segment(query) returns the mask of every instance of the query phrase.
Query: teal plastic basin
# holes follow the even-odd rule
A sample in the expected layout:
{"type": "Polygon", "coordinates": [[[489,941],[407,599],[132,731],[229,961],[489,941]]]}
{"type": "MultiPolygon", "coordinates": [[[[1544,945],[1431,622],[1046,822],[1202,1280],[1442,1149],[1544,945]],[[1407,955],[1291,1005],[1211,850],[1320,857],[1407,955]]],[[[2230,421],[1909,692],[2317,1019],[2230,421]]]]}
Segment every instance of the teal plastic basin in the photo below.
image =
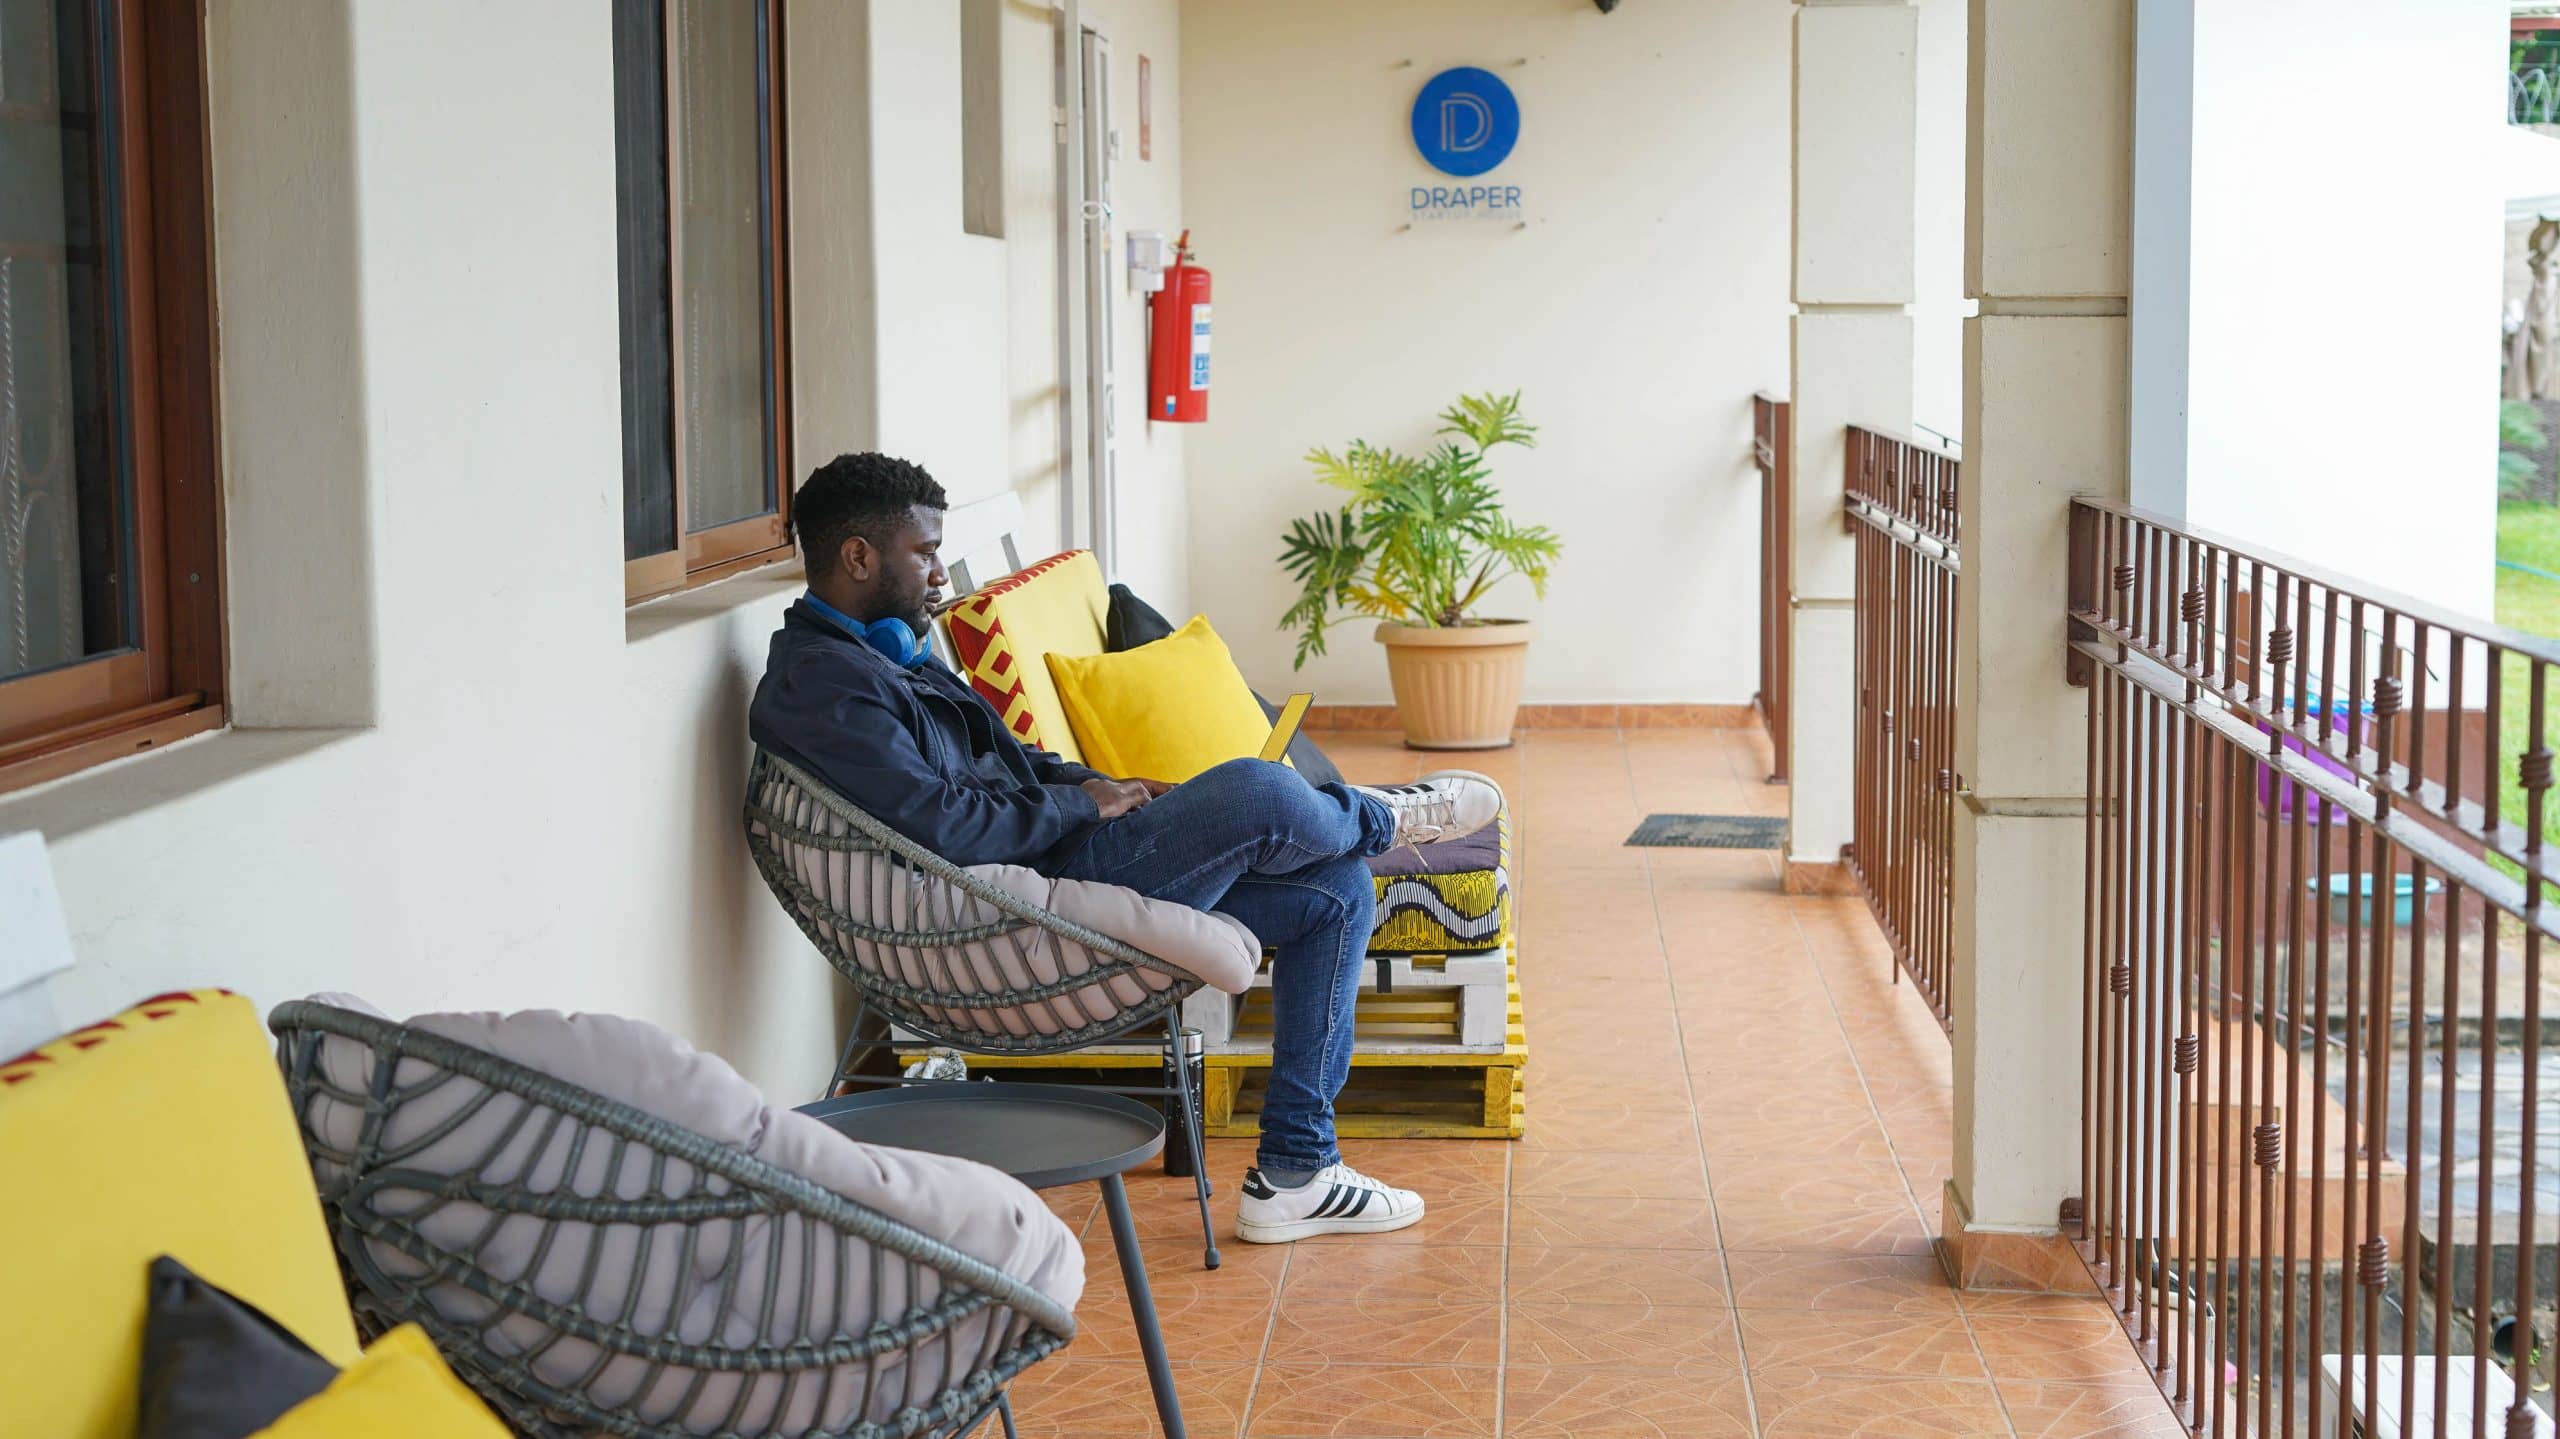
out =
{"type": "MultiPolygon", "coordinates": [[[[2360,899],[2363,905],[2360,923],[2373,923],[2372,898],[2376,889],[2376,876],[2367,873],[2359,875],[2338,874],[2328,877],[2326,884],[2331,922],[2337,924],[2349,923],[2349,907],[2360,899]]],[[[2403,927],[2412,924],[2417,892],[2416,880],[2412,875],[2398,874],[2393,877],[2393,924],[2403,927]]],[[[2425,894],[2432,896],[2441,892],[2442,882],[2430,877],[2425,883],[2425,894]]],[[[2323,883],[2316,877],[2305,882],[2305,888],[2317,894],[2323,883]]]]}

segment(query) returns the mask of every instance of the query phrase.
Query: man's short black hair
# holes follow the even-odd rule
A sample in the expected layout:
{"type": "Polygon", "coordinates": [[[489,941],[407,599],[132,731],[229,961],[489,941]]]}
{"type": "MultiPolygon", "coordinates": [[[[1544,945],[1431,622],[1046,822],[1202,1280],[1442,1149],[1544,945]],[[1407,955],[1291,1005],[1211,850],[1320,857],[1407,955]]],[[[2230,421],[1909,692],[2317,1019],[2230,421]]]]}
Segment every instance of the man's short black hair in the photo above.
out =
{"type": "Polygon", "coordinates": [[[916,505],[940,511],[949,508],[945,491],[923,468],[905,460],[873,452],[842,454],[814,471],[794,496],[792,522],[801,544],[806,570],[813,580],[833,572],[845,540],[857,534],[880,546],[905,522],[916,505]]]}

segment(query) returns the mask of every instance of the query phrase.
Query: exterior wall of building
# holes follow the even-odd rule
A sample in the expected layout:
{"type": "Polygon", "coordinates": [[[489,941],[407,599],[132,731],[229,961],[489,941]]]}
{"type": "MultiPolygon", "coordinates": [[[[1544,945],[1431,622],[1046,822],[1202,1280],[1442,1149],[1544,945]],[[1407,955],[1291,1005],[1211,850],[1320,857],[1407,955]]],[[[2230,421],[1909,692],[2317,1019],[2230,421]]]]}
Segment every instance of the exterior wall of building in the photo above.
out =
{"type": "MultiPolygon", "coordinates": [[[[1215,381],[1209,422],[1188,437],[1193,591],[1257,684],[1288,684],[1292,638],[1273,627],[1294,592],[1276,560],[1285,523],[1329,503],[1301,459],[1312,445],[1427,445],[1439,410],[1463,392],[1519,390],[1539,447],[1497,454],[1494,472],[1516,517],[1558,529],[1566,551],[1543,603],[1518,584],[1499,591],[1487,611],[1537,619],[1526,684],[1530,701],[1744,702],[1754,689],[1757,483],[1749,463],[1749,394],[1787,377],[1789,15],[1785,6],[1642,3],[1611,13],[1544,0],[1311,0],[1286,6],[1193,3],[1183,11],[1184,198],[1202,257],[1216,277],[1215,381]],[[1422,161],[1408,133],[1410,105],[1426,79],[1458,64],[1488,67],[1514,89],[1523,115],[1518,149],[1485,179],[1522,189],[1519,213],[1410,223],[1410,188],[1457,184],[1422,161]]],[[[1385,701],[1388,676],[1365,625],[1353,625],[1295,683],[1333,704],[1385,701]]]]}
{"type": "Polygon", "coordinates": [[[1918,22],[1914,220],[1915,300],[1910,309],[1914,330],[1912,423],[1921,430],[1962,439],[1963,320],[1975,311],[1963,284],[1964,197],[1965,189],[1967,0],[1917,0],[1918,22]]]}
{"type": "MultiPolygon", "coordinates": [[[[159,990],[221,984],[267,1004],[319,990],[351,990],[386,1009],[560,1007],[642,1016],[722,1054],[778,1096],[806,1095],[831,1063],[844,991],[762,888],[739,839],[745,704],[798,573],[786,565],[628,611],[622,598],[611,48],[604,0],[526,6],[499,0],[213,0],[209,41],[232,634],[240,727],[0,801],[0,829],[47,833],[81,962],[52,986],[62,1016],[82,1021],[159,990]]],[[[1008,258],[1002,243],[962,234],[956,8],[945,0],[792,0],[788,14],[796,445],[801,466],[874,442],[922,459],[964,503],[1009,486],[1008,258]]],[[[1158,145],[1173,128],[1177,91],[1157,93],[1158,145]]]]}
{"type": "MultiPolygon", "coordinates": [[[[2506,8],[2494,0],[2375,0],[2346,14],[2308,0],[2267,0],[2259,5],[2194,7],[2193,186],[2184,513],[2192,523],[2280,549],[2371,582],[2484,616],[2493,602],[2495,417],[2506,182],[2503,172],[2506,8]]],[[[2165,242],[2145,215],[2137,218],[2136,247],[2165,242]]],[[[2146,409],[2139,422],[2150,429],[2166,422],[2146,409]]],[[[2159,501],[2139,474],[2137,494],[2159,501]]]]}

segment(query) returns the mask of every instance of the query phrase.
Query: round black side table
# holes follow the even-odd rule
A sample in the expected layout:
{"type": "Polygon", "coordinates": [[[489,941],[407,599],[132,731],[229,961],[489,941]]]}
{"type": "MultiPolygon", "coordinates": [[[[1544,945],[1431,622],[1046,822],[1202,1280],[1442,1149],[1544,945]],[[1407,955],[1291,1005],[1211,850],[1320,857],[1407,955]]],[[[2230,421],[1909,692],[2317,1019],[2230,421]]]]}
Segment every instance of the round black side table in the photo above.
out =
{"type": "Polygon", "coordinates": [[[1158,1156],[1165,1142],[1165,1120],[1156,1110],[1120,1095],[1068,1086],[1004,1082],[956,1082],[873,1091],[821,1100],[797,1108],[850,1138],[870,1144],[969,1159],[1002,1171],[1034,1190],[1098,1181],[1158,1412],[1167,1439],[1187,1439],[1122,1175],[1158,1156]]]}

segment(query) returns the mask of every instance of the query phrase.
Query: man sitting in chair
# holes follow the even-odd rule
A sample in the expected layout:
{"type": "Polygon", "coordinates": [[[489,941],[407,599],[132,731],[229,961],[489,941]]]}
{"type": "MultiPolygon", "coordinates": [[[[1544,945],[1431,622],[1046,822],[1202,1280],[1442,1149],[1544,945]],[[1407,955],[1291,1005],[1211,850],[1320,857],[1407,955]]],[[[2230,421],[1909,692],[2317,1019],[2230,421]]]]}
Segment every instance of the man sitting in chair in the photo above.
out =
{"type": "Polygon", "coordinates": [[[1235,918],[1273,950],[1274,1046],[1257,1163],[1244,1182],[1237,1236],[1257,1244],[1402,1229],[1423,1217],[1423,1199],[1365,1176],[1341,1161],[1331,1108],[1349,1073],[1356,997],[1374,914],[1374,884],[1363,859],[1402,845],[1464,837],[1494,820],[1500,792],[1482,777],[1452,771],[1400,788],[1312,787],[1292,769],[1254,759],[1231,761],[1180,785],[1104,775],[1022,744],[966,682],[935,660],[924,640],[947,579],[939,553],[946,493],[920,466],[867,452],[839,457],[813,472],[792,503],[810,587],[774,637],[748,719],[752,738],[918,844],[959,865],[1020,864],[1054,877],[1098,881],[1235,918]]]}

